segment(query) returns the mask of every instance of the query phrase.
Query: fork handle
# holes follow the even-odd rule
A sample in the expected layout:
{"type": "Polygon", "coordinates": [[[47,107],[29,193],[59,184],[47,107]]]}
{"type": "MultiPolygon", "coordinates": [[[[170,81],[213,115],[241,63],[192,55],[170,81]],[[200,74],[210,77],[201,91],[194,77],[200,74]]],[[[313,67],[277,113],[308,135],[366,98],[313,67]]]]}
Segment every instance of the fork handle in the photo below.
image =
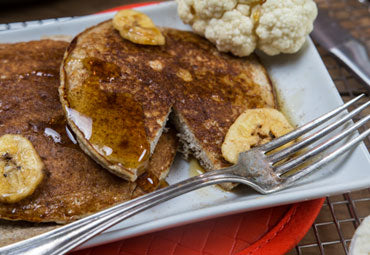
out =
{"type": "Polygon", "coordinates": [[[45,255],[64,254],[105,230],[121,221],[130,217],[148,208],[188,192],[207,186],[224,182],[239,182],[237,177],[231,173],[225,173],[225,169],[213,171],[194,177],[190,178],[178,183],[123,203],[89,216],[59,228],[43,234],[17,243],[0,248],[0,254],[16,255],[20,254],[29,255],[45,255]]]}

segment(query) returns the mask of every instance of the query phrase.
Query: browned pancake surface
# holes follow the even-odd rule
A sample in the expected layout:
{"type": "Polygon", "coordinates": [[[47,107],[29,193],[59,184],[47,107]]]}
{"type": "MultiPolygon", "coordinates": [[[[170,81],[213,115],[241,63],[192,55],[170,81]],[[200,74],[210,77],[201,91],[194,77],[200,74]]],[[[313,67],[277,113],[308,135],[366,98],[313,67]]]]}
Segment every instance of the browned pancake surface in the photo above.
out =
{"type": "MultiPolygon", "coordinates": [[[[59,68],[67,43],[48,40],[43,41],[0,45],[0,74],[4,75],[0,78],[0,87],[2,91],[0,95],[0,135],[11,133],[22,134],[31,141],[45,164],[45,178],[32,196],[13,204],[0,204],[0,218],[15,220],[24,220],[38,222],[67,222],[108,207],[112,205],[132,198],[137,183],[130,183],[109,173],[98,165],[85,154],[81,150],[68,136],[66,130],[66,123],[59,99],[58,93],[59,79],[59,68]],[[51,129],[60,134],[61,138],[60,142],[56,142],[49,136],[51,129]]],[[[157,174],[168,170],[176,152],[176,141],[173,132],[162,136],[157,148],[150,161],[149,170],[157,174]]]]}
{"type": "Polygon", "coordinates": [[[94,57],[106,62],[115,64],[120,67],[122,73],[119,82],[112,82],[105,85],[105,90],[129,91],[135,95],[136,99],[143,104],[147,131],[151,140],[157,135],[168,113],[170,107],[174,108],[175,115],[180,118],[194,136],[197,144],[207,156],[214,167],[219,168],[229,165],[223,158],[221,154],[221,145],[228,129],[235,120],[245,109],[267,107],[275,107],[274,97],[271,84],[265,70],[254,55],[247,58],[239,58],[219,52],[211,43],[194,33],[165,28],[161,29],[166,39],[166,44],[162,46],[148,46],[135,44],[122,38],[112,25],[110,20],[88,29],[76,37],[69,47],[64,68],[67,89],[79,86],[88,78],[88,74],[81,63],[85,58],[94,57]]]}
{"type": "Polygon", "coordinates": [[[211,43],[195,34],[166,28],[165,33],[169,52],[176,52],[176,55],[172,58],[172,62],[165,71],[176,75],[172,83],[176,85],[174,93],[174,106],[175,114],[180,115],[186,123],[203,149],[214,164],[217,169],[230,165],[222,158],[221,145],[229,128],[240,114],[247,109],[267,107],[274,107],[274,101],[271,91],[271,87],[265,71],[254,55],[247,58],[239,58],[219,52],[211,43]],[[260,77],[256,78],[255,74],[261,76],[263,82],[257,83],[260,77]]]}
{"type": "Polygon", "coordinates": [[[153,50],[145,47],[140,47],[132,43],[122,43],[122,39],[118,34],[107,28],[111,28],[111,23],[109,22],[101,29],[97,33],[93,32],[87,34],[83,34],[78,40],[73,40],[68,50],[69,53],[65,62],[65,68],[68,78],[67,89],[77,86],[85,82],[88,78],[89,74],[83,66],[82,62],[85,58],[92,57],[120,67],[120,77],[111,82],[102,82],[100,88],[107,91],[113,91],[117,93],[127,92],[133,95],[135,100],[139,102],[143,108],[145,125],[147,135],[150,142],[154,142],[153,141],[162,128],[170,109],[173,100],[170,94],[163,87],[168,79],[159,72],[154,72],[149,63],[150,60],[156,60],[162,56],[164,52],[154,50],[155,55],[152,55],[153,50]]]}

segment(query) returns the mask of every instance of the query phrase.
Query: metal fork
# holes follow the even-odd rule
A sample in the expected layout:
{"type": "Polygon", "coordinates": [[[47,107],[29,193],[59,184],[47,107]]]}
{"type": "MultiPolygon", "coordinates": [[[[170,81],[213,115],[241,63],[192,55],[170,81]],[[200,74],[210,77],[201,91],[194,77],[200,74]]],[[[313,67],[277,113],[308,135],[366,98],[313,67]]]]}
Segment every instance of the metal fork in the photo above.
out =
{"type": "Polygon", "coordinates": [[[115,224],[153,206],[183,194],[206,186],[228,182],[232,182],[244,184],[263,194],[267,194],[278,191],[293,185],[298,180],[352,148],[366,138],[370,133],[370,128],[349,142],[329,153],[310,165],[290,175],[286,174],[307,160],[333,145],[364,124],[370,119],[370,114],[363,118],[347,129],[298,156],[290,156],[321,138],[348,121],[370,105],[370,100],[356,109],[318,131],[303,138],[289,147],[274,153],[269,152],[305,134],[341,112],[364,96],[363,94],[336,109],[310,122],[287,134],[268,143],[245,152],[240,153],[238,163],[230,167],[205,173],[188,179],[124,203],[115,206],[41,235],[1,248],[0,254],[24,254],[43,255],[64,254],[115,224]]]}

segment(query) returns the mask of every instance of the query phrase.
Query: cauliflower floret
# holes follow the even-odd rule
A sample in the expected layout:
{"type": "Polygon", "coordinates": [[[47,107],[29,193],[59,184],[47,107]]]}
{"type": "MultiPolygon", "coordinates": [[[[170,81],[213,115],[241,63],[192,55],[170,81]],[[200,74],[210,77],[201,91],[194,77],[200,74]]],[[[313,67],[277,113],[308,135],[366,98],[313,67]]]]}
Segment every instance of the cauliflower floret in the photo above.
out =
{"type": "Polygon", "coordinates": [[[223,14],[227,11],[233,10],[237,4],[237,0],[194,0],[194,4],[193,4],[195,12],[199,15],[199,18],[204,19],[217,18],[221,18],[223,14]]]}
{"type": "Polygon", "coordinates": [[[195,15],[196,14],[193,6],[194,2],[194,0],[177,0],[178,8],[178,14],[184,23],[192,25],[194,23],[195,15]]]}
{"type": "Polygon", "coordinates": [[[317,15],[317,7],[313,0],[177,0],[178,4],[178,12],[181,19],[186,23],[192,25],[194,31],[199,34],[204,36],[218,47],[219,51],[231,52],[235,55],[240,56],[246,56],[252,53],[256,48],[260,49],[269,55],[275,55],[281,53],[295,53],[301,48],[307,36],[313,29],[313,22],[317,15]]]}
{"type": "Polygon", "coordinates": [[[249,5],[245,4],[238,4],[236,7],[237,10],[243,15],[249,17],[250,15],[251,7],[249,5]]]}
{"type": "Polygon", "coordinates": [[[254,25],[252,19],[244,15],[238,10],[232,10],[232,11],[225,12],[221,19],[212,18],[205,30],[204,34],[206,38],[216,45],[219,50],[223,52],[231,52],[235,55],[240,56],[246,56],[252,53],[256,47],[256,43],[257,39],[253,31],[254,25]]]}
{"type": "Polygon", "coordinates": [[[237,0],[177,0],[178,6],[178,13],[181,19],[186,23],[191,25],[200,19],[205,20],[213,18],[220,18],[227,11],[234,9],[237,3],[237,0]]]}
{"type": "Polygon", "coordinates": [[[259,23],[256,29],[256,33],[259,39],[257,47],[269,55],[276,55],[280,53],[295,53],[301,48],[305,41],[306,37],[313,29],[313,22],[317,15],[317,9],[315,3],[311,0],[268,0],[260,7],[260,14],[259,23]]]}
{"type": "Polygon", "coordinates": [[[193,31],[203,36],[205,33],[205,31],[208,26],[210,20],[197,19],[197,21],[196,19],[192,25],[193,31]]]}

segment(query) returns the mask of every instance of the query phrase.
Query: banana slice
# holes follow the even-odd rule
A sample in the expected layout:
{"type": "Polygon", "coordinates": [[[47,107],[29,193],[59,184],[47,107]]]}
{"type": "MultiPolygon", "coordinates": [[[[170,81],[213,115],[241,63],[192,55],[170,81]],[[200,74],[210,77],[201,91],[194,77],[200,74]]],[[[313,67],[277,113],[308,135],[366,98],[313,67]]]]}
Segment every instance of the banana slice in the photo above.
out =
{"type": "MultiPolygon", "coordinates": [[[[265,108],[261,108],[259,109],[251,109],[247,110],[237,118],[235,122],[232,124],[227,133],[221,148],[223,157],[228,161],[232,163],[236,163],[240,152],[246,151],[254,147],[268,142],[275,138],[283,135],[293,130],[293,128],[282,113],[275,109],[265,108]]],[[[289,146],[288,142],[285,146],[289,146]]]]}
{"type": "Polygon", "coordinates": [[[160,30],[156,27],[151,19],[146,15],[140,12],[133,10],[129,9],[120,11],[113,17],[113,24],[114,28],[118,30],[123,38],[137,44],[152,45],[165,45],[165,39],[160,30]]]}
{"type": "Polygon", "coordinates": [[[13,135],[7,134],[0,137],[0,202],[7,203],[15,203],[32,194],[43,178],[43,169],[44,165],[32,144],[28,139],[20,135],[13,135]]]}

